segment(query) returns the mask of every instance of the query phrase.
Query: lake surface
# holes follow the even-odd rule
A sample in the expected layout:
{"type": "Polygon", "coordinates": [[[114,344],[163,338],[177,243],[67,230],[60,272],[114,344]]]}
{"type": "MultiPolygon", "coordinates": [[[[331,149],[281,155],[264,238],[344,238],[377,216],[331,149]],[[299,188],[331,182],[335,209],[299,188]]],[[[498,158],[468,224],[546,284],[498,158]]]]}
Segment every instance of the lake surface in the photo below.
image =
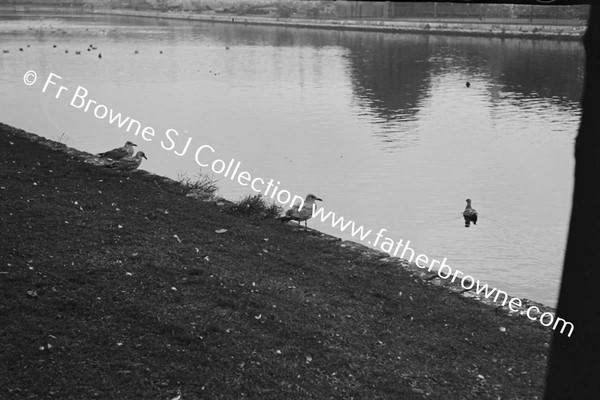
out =
{"type": "MultiPolygon", "coordinates": [[[[132,140],[148,155],[141,168],[169,177],[194,176],[200,171],[193,154],[201,144],[210,144],[216,153],[202,152],[203,161],[239,159],[243,170],[301,196],[311,192],[322,198],[324,208],[376,232],[385,227],[385,235],[395,240],[410,240],[412,249],[438,259],[446,258],[449,265],[510,294],[556,305],[570,213],[574,167],[573,148],[579,122],[584,59],[582,44],[576,42],[357,32],[111,17],[54,18],[0,20],[0,47],[11,52],[0,54],[0,121],[65,143],[69,146],[94,153],[122,145],[125,140],[132,140]],[[68,103],[79,85],[88,90],[88,97],[155,130],[156,136],[147,141],[68,103]],[[462,214],[466,198],[471,198],[480,218],[477,225],[465,230],[462,214]],[[168,152],[161,145],[166,129],[177,129],[176,148],[168,152]],[[25,86],[22,75],[30,69],[38,73],[38,82],[25,86]],[[49,73],[59,74],[58,85],[41,92],[49,73]],[[178,156],[173,151],[181,152],[188,138],[193,138],[186,154],[178,156]],[[55,99],[60,84],[70,90],[55,99]],[[99,49],[87,51],[91,43],[99,49]]],[[[255,192],[216,173],[221,196],[234,200],[255,192]]],[[[310,220],[310,227],[348,239],[353,238],[326,223],[310,220]]]]}

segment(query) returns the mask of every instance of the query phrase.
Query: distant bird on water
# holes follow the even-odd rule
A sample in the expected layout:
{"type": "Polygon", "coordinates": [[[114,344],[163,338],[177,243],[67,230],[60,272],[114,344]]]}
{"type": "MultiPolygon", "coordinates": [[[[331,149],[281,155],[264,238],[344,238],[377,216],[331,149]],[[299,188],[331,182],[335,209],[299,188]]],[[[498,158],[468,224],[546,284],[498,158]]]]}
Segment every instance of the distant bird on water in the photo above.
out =
{"type": "Polygon", "coordinates": [[[117,169],[123,171],[132,171],[138,168],[141,164],[143,158],[147,159],[143,151],[138,151],[135,156],[128,156],[107,165],[108,168],[117,169]]]}
{"type": "Polygon", "coordinates": [[[103,153],[98,154],[99,157],[108,158],[115,160],[119,160],[125,157],[129,157],[133,156],[134,151],[133,146],[138,146],[130,141],[127,141],[124,146],[117,148],[111,150],[103,153]]]}
{"type": "Polygon", "coordinates": [[[468,89],[471,85],[469,81],[466,82],[466,86],[468,89]]]}
{"type": "Polygon", "coordinates": [[[301,209],[299,211],[297,206],[293,204],[292,208],[287,211],[284,216],[278,219],[284,222],[287,222],[291,220],[297,221],[300,224],[303,220],[305,224],[305,228],[307,228],[307,220],[312,217],[313,207],[316,201],[321,201],[323,200],[312,194],[308,194],[301,209]]]}
{"type": "Polygon", "coordinates": [[[467,205],[463,213],[463,215],[465,222],[465,227],[469,227],[471,221],[475,226],[477,221],[478,217],[477,211],[471,207],[471,199],[466,199],[467,205]]]}
{"type": "Polygon", "coordinates": [[[102,54],[100,52],[98,55],[98,58],[102,58],[102,54]]]}

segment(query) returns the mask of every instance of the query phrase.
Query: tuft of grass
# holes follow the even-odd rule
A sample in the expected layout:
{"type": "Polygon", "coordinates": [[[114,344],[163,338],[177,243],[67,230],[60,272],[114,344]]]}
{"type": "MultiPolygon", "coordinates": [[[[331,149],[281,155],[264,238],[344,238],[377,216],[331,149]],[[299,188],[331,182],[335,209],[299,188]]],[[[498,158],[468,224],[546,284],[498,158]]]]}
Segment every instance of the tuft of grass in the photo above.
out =
{"type": "Polygon", "coordinates": [[[261,194],[255,194],[253,195],[247,195],[240,200],[229,207],[227,211],[240,214],[265,218],[276,218],[280,216],[283,210],[282,208],[273,202],[268,202],[263,199],[261,194]]]}
{"type": "Polygon", "coordinates": [[[66,144],[68,140],[69,139],[67,135],[63,132],[59,137],[54,139],[56,141],[60,143],[66,144]]]}
{"type": "Polygon", "coordinates": [[[186,175],[188,173],[178,174],[177,181],[181,184],[190,189],[198,190],[210,195],[214,195],[218,190],[217,181],[212,176],[210,177],[206,174],[202,173],[200,169],[196,175],[196,178],[191,178],[186,175]]]}

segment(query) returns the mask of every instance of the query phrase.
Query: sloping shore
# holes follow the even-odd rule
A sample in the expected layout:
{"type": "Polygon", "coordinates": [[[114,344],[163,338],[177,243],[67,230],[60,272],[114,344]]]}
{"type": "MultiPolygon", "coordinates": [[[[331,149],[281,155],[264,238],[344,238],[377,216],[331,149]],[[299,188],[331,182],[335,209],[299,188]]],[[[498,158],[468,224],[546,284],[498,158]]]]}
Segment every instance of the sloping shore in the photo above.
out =
{"type": "Polygon", "coordinates": [[[211,398],[310,399],[341,398],[381,399],[442,398],[481,399],[514,398],[541,399],[550,332],[539,324],[433,284],[402,260],[394,260],[317,232],[302,232],[278,221],[228,214],[221,200],[205,202],[186,197],[187,188],[171,180],[142,171],[124,174],[82,162],[89,155],[0,123],[0,331],[1,337],[0,398],[121,399],[211,398]]]}

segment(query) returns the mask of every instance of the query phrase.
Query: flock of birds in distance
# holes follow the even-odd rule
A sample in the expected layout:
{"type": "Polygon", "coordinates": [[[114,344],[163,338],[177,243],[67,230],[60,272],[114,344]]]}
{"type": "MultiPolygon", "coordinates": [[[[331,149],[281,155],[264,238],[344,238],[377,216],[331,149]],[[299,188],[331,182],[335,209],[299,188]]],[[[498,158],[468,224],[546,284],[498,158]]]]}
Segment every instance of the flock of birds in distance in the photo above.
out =
{"type": "MultiPolygon", "coordinates": [[[[99,48],[91,44],[85,49],[89,52],[93,50],[97,50],[99,48]]],[[[1,51],[5,54],[11,53],[9,49],[4,49],[1,51]]],[[[76,49],[75,54],[76,55],[81,55],[83,51],[77,50],[76,49]]],[[[102,59],[102,53],[98,53],[97,57],[102,59]]],[[[24,47],[20,47],[18,50],[22,52],[24,51],[24,47]]],[[[65,49],[64,53],[69,54],[69,49],[65,49]]],[[[139,50],[134,50],[134,54],[139,54],[139,50]]],[[[53,44],[52,48],[57,48],[57,44],[53,44]]],[[[159,54],[163,54],[163,50],[159,50],[159,54]]],[[[28,43],[27,48],[31,47],[28,43]]],[[[230,47],[226,47],[227,50],[230,47]]]]}
{"type": "MultiPolygon", "coordinates": [[[[93,50],[97,50],[99,48],[90,43],[89,45],[86,49],[89,53],[93,50]]],[[[2,53],[7,54],[11,53],[9,49],[4,49],[3,48],[2,53]]],[[[81,55],[83,51],[79,50],[75,50],[75,55],[81,55]]],[[[18,49],[21,52],[25,51],[24,50],[23,46],[18,49]]],[[[230,46],[226,45],[228,46],[225,46],[225,50],[230,50],[230,46]]],[[[139,54],[139,50],[135,49],[137,50],[134,50],[134,54],[139,54]]],[[[69,54],[69,49],[65,49],[64,53],[69,54]]],[[[102,58],[102,54],[98,52],[98,58],[102,58]]],[[[57,48],[57,44],[53,44],[52,48],[57,48]]],[[[163,50],[159,50],[159,54],[163,54],[163,50]]],[[[27,48],[31,47],[29,46],[31,45],[27,44],[27,48]]]]}
{"type": "MultiPolygon", "coordinates": [[[[92,50],[96,50],[99,48],[90,43],[86,50],[90,53],[92,50]]],[[[222,74],[220,72],[216,72],[211,69],[209,69],[209,73],[215,75],[213,76],[218,76],[222,74]]],[[[3,48],[2,53],[6,54],[10,53],[10,49],[4,49],[3,48]]],[[[75,54],[76,55],[81,55],[83,51],[77,50],[76,49],[75,54]]],[[[139,50],[135,49],[133,54],[140,54],[139,50]]],[[[65,49],[64,51],[67,55],[70,53],[69,49],[65,49]]],[[[102,58],[102,53],[99,52],[97,55],[98,58],[102,58]]],[[[22,52],[24,51],[24,47],[20,47],[18,50],[22,52]]],[[[229,50],[231,46],[225,46],[225,50],[229,50]]],[[[57,44],[53,44],[52,48],[57,48],[57,44]]],[[[163,50],[159,50],[159,54],[163,54],[163,50]]],[[[27,48],[31,47],[29,46],[31,45],[27,44],[27,48]]]]}
{"type": "MultiPolygon", "coordinates": [[[[134,156],[134,151],[133,147],[138,146],[129,140],[123,146],[95,155],[105,160],[104,166],[108,168],[114,169],[126,172],[136,170],[141,164],[142,158],[147,159],[143,151],[138,151],[134,156]]],[[[307,220],[312,217],[312,212],[315,201],[323,201],[313,194],[308,194],[301,208],[293,207],[286,212],[284,216],[278,218],[285,223],[292,220],[299,224],[303,221],[305,225],[305,229],[307,229],[307,220]]],[[[465,222],[465,227],[469,227],[471,222],[476,225],[478,217],[478,213],[471,205],[471,199],[466,199],[467,205],[463,213],[463,217],[465,222]]]]}

